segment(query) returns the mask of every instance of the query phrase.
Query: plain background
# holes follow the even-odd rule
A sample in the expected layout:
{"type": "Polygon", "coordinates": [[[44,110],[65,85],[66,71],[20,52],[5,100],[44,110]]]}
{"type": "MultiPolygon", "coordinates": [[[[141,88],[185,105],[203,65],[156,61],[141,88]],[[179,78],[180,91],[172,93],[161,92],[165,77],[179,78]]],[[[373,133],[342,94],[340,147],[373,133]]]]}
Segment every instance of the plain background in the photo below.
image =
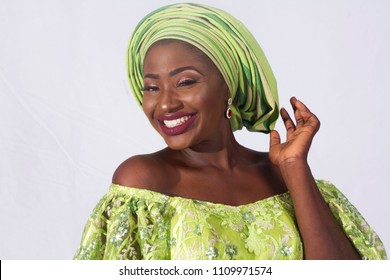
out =
{"type": "MultiPolygon", "coordinates": [[[[125,60],[127,41],[137,22],[150,11],[176,1],[82,0],[38,0],[0,0],[0,259],[71,259],[79,243],[85,222],[99,198],[107,192],[113,172],[121,162],[132,155],[152,152],[165,146],[158,134],[153,130],[134,100],[127,81],[125,60]]],[[[315,177],[332,181],[359,210],[380,236],[389,251],[390,245],[390,193],[389,189],[390,173],[389,157],[390,129],[389,123],[390,84],[390,1],[384,0],[264,1],[195,1],[224,9],[242,21],[258,39],[270,62],[278,82],[280,104],[290,109],[288,99],[293,95],[304,101],[321,120],[322,126],[312,145],[310,163],[315,177]]],[[[239,142],[254,149],[268,150],[268,135],[243,131],[236,133],[239,142]]],[[[276,127],[284,134],[280,121],[276,127]]]]}

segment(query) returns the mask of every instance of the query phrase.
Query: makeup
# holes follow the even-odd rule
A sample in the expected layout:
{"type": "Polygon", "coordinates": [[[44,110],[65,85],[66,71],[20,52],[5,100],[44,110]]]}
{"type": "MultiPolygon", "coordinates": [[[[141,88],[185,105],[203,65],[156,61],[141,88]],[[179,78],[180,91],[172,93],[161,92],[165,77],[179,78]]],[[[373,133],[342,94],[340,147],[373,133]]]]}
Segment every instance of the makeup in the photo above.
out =
{"type": "Polygon", "coordinates": [[[197,114],[193,113],[186,113],[182,112],[184,113],[177,113],[170,115],[159,116],[157,119],[160,125],[160,127],[163,133],[169,136],[173,136],[178,135],[183,133],[188,129],[195,119],[197,114]]]}

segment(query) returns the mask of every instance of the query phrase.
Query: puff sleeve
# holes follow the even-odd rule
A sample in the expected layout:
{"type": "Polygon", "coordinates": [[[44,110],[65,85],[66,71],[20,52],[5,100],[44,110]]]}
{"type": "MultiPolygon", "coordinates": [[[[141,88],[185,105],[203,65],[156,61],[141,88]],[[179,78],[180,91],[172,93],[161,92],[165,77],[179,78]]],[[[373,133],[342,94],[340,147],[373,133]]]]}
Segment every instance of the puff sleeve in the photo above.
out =
{"type": "Polygon", "coordinates": [[[323,180],[315,180],[324,198],[336,219],[342,227],[344,232],[355,247],[362,259],[379,260],[387,259],[387,257],[384,246],[379,237],[358,211],[338,189],[334,185],[327,181],[323,180]]]}

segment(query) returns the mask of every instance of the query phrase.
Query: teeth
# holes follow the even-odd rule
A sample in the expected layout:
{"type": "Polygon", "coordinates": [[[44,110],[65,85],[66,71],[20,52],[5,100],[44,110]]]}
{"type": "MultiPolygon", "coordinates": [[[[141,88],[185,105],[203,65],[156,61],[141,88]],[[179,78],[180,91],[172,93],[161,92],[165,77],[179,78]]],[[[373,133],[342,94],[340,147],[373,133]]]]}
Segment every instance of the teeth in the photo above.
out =
{"type": "Polygon", "coordinates": [[[165,120],[163,121],[165,126],[169,127],[167,128],[172,128],[182,124],[187,121],[190,117],[189,116],[185,116],[174,120],[165,120]]]}

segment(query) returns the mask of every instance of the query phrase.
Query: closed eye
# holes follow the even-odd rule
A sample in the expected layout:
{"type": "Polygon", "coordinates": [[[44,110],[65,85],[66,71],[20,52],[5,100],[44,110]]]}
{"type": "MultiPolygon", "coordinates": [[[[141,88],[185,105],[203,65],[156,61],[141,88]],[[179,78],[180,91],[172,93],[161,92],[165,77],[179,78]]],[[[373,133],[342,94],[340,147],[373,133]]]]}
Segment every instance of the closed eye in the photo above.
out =
{"type": "Polygon", "coordinates": [[[145,87],[141,90],[145,92],[145,91],[148,92],[155,92],[159,91],[159,88],[156,86],[143,86],[145,87]]]}
{"type": "Polygon", "coordinates": [[[180,81],[178,84],[179,87],[188,86],[192,85],[192,84],[196,83],[196,80],[190,79],[187,79],[180,81]]]}

